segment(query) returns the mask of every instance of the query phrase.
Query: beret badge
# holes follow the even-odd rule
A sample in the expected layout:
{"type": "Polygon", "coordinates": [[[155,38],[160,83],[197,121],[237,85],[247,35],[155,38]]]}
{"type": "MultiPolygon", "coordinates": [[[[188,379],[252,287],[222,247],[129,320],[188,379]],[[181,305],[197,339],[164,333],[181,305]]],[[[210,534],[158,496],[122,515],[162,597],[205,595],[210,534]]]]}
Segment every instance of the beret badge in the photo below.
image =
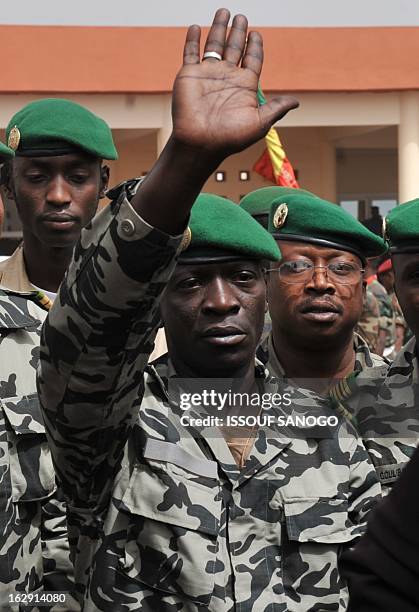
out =
{"type": "Polygon", "coordinates": [[[276,229],[280,229],[285,223],[288,213],[288,207],[286,203],[281,203],[277,208],[274,215],[273,220],[273,224],[276,229]]]}
{"type": "Polygon", "coordinates": [[[192,238],[192,233],[190,227],[188,226],[184,232],[181,242],[180,249],[182,251],[186,250],[189,246],[192,238]]]}
{"type": "Polygon", "coordinates": [[[13,150],[16,151],[19,145],[21,137],[19,129],[15,125],[10,131],[8,139],[8,147],[13,150]]]}

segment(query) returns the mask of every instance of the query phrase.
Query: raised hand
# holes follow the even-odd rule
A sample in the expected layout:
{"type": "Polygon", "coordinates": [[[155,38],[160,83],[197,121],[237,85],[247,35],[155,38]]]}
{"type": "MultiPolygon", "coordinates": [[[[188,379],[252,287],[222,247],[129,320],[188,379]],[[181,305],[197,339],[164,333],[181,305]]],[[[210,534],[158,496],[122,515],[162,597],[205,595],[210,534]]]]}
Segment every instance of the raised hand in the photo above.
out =
{"type": "Polygon", "coordinates": [[[221,159],[232,153],[240,151],[263,137],[274,122],[281,118],[290,110],[298,106],[298,102],[290,96],[282,96],[271,101],[262,107],[258,107],[256,93],[263,62],[263,42],[259,32],[251,32],[247,35],[247,18],[242,15],[235,15],[228,36],[227,31],[230,15],[228,9],[219,9],[216,13],[205,44],[205,52],[216,52],[222,59],[209,58],[200,61],[200,28],[194,24],[188,29],[184,50],[183,66],[177,76],[173,92],[173,136],[179,142],[185,145],[199,148],[221,159]]]}

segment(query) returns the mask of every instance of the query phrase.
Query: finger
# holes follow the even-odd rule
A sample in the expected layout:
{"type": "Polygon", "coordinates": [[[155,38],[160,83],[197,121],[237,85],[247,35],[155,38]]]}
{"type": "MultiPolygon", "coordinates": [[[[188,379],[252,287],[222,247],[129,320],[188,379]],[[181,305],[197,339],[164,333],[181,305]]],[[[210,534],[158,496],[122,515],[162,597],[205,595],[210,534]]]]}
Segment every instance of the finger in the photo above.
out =
{"type": "Polygon", "coordinates": [[[259,80],[259,77],[262,69],[264,53],[263,52],[263,41],[259,32],[251,31],[248,36],[246,48],[242,62],[242,67],[250,70],[256,74],[259,80]]]}
{"type": "Polygon", "coordinates": [[[236,65],[240,62],[246,46],[246,39],[248,22],[246,17],[243,15],[236,15],[233,20],[232,24],[225,47],[223,59],[236,65]]]}
{"type": "Polygon", "coordinates": [[[291,96],[280,96],[269,101],[265,104],[259,107],[259,113],[261,125],[267,130],[277,121],[286,115],[291,110],[298,108],[299,104],[298,100],[291,96]]]}
{"type": "MultiPolygon", "coordinates": [[[[213,22],[208,34],[204,49],[204,53],[214,51],[223,56],[226,35],[228,24],[230,17],[230,12],[226,9],[222,8],[217,10],[214,17],[213,22]]],[[[209,58],[207,61],[217,61],[219,60],[209,58]]]]}
{"type": "Polygon", "coordinates": [[[192,64],[196,64],[200,62],[200,39],[201,31],[199,26],[195,25],[191,25],[188,29],[185,42],[183,53],[183,65],[192,64]]]}

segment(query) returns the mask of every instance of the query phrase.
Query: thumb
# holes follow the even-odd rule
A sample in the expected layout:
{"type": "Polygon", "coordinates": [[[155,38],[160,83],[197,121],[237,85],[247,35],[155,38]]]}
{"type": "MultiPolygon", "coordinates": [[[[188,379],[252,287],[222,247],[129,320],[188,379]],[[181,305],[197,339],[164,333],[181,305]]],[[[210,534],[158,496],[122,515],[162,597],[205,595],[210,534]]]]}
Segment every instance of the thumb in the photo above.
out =
{"type": "Polygon", "coordinates": [[[271,100],[259,107],[260,122],[267,131],[274,123],[282,118],[291,110],[298,108],[299,104],[298,100],[291,96],[280,96],[271,100]]]}

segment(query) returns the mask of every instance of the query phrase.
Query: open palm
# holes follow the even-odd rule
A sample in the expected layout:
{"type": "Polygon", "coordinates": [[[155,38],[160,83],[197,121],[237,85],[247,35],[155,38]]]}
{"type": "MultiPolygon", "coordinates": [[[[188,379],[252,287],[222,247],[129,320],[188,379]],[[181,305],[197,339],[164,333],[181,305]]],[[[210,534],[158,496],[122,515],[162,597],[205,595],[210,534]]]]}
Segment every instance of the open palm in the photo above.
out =
{"type": "Polygon", "coordinates": [[[175,81],[173,93],[173,129],[174,137],[184,144],[195,147],[205,143],[205,149],[223,157],[232,153],[240,151],[263,137],[274,122],[298,105],[295,99],[287,96],[278,98],[261,107],[258,106],[256,94],[263,61],[263,46],[261,36],[256,32],[251,32],[247,38],[247,19],[241,15],[235,16],[227,40],[226,37],[229,13],[226,9],[220,9],[216,14],[205,45],[205,51],[217,51],[223,60],[211,59],[200,61],[200,29],[196,26],[191,26],[188,31],[184,51],[184,63],[175,81]]]}

